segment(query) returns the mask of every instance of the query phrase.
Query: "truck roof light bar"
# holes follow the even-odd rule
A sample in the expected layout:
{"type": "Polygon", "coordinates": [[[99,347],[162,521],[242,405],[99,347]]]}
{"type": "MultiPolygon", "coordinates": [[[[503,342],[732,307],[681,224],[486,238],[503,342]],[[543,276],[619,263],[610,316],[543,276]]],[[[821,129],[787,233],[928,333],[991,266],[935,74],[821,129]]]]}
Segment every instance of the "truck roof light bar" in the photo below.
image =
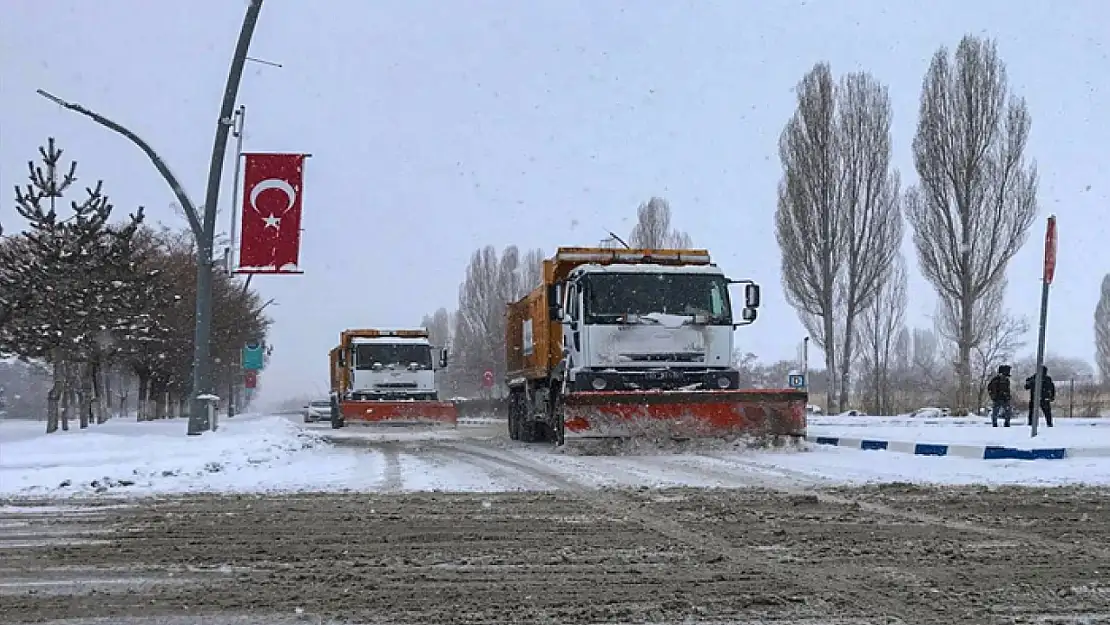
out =
{"type": "Polygon", "coordinates": [[[403,337],[412,338],[430,338],[428,329],[399,329],[395,330],[373,329],[356,329],[343,331],[346,337],[353,338],[403,337]]]}
{"type": "Polygon", "coordinates": [[[707,250],[640,249],[570,248],[559,248],[555,257],[556,262],[562,261],[586,263],[594,262],[602,264],[618,262],[656,264],[711,264],[711,259],[707,250]]]}

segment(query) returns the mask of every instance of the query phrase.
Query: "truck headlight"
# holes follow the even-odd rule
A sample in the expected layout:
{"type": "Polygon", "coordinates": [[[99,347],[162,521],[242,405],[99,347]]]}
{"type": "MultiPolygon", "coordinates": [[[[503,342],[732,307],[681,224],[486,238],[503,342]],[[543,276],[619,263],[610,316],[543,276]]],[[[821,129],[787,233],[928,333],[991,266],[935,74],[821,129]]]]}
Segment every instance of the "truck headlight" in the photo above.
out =
{"type": "Polygon", "coordinates": [[[594,377],[591,382],[591,386],[596,390],[600,391],[605,389],[607,386],[607,382],[604,378],[598,377],[594,377]]]}
{"type": "Polygon", "coordinates": [[[731,379],[727,376],[721,376],[716,379],[717,386],[721,389],[728,389],[731,385],[731,379]]]}

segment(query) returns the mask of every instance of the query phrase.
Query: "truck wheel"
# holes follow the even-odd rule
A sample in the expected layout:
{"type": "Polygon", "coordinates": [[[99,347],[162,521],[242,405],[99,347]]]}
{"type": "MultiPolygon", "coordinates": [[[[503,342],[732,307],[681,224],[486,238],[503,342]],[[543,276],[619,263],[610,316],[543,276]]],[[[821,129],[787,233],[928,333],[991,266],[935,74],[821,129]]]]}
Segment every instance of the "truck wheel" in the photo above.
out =
{"type": "Polygon", "coordinates": [[[521,434],[521,423],[524,411],[524,399],[521,393],[513,392],[510,396],[508,404],[507,426],[510,439],[514,441],[520,440],[521,434]]]}
{"type": "Polygon", "coordinates": [[[536,430],[535,423],[530,421],[525,421],[520,424],[519,440],[528,443],[532,443],[536,441],[536,430]]]}

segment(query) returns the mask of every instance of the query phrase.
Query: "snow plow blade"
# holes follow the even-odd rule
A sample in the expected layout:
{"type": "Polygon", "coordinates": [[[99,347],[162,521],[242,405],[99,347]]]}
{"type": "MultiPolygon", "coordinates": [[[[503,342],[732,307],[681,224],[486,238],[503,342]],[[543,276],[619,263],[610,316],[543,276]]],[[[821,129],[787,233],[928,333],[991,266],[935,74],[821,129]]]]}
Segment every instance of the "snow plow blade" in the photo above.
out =
{"type": "Polygon", "coordinates": [[[378,425],[440,425],[457,426],[457,408],[453,402],[437,401],[370,401],[340,401],[340,412],[345,423],[350,424],[354,423],[378,425]]]}
{"type": "Polygon", "coordinates": [[[629,438],[686,440],[716,438],[760,437],[785,437],[804,438],[806,430],[806,408],[809,396],[805,391],[752,389],[713,391],[623,391],[574,392],[564,396],[564,440],[629,438]]]}

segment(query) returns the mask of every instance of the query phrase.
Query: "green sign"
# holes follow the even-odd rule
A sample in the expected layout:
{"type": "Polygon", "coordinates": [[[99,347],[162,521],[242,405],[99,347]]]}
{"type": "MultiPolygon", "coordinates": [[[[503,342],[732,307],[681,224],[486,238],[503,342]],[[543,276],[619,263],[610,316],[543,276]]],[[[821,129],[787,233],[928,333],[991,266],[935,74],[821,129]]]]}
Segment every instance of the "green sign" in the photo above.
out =
{"type": "Polygon", "coordinates": [[[250,371],[261,371],[264,367],[265,356],[263,346],[259,343],[249,343],[242,349],[242,369],[250,371]]]}

